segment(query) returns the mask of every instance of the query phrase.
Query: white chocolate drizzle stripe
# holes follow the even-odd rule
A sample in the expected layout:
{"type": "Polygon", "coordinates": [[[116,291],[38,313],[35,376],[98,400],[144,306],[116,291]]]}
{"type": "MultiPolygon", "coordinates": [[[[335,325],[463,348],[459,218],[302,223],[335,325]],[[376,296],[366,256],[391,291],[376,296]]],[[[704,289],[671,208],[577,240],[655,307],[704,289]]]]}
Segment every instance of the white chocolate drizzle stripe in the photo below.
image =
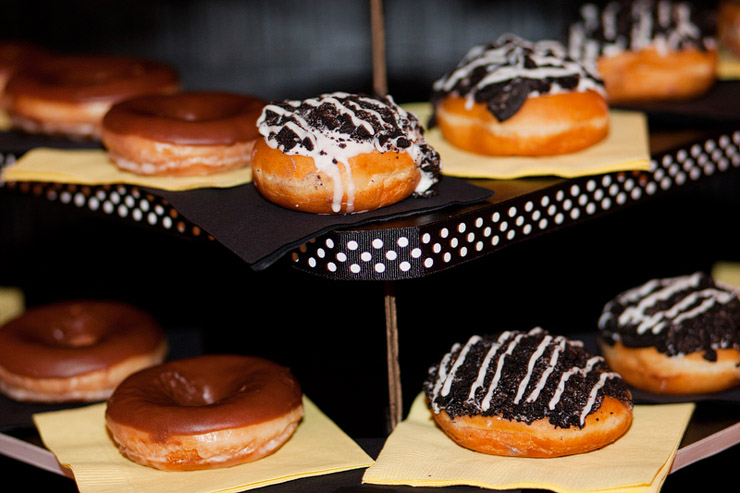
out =
{"type": "Polygon", "coordinates": [[[449,373],[446,378],[443,386],[440,395],[445,396],[449,394],[453,380],[458,369],[464,362],[470,349],[482,339],[477,335],[471,337],[462,349],[459,354],[449,373]]]}

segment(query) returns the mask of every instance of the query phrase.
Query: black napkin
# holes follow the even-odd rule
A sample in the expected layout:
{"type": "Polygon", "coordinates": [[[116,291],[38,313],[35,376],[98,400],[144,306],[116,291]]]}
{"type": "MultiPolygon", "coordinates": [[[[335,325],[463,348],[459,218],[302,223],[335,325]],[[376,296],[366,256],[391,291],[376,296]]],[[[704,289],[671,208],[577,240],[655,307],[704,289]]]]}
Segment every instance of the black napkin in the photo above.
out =
{"type": "Polygon", "coordinates": [[[273,204],[264,199],[252,184],[226,189],[201,189],[173,192],[154,189],[146,190],[165,199],[183,216],[209,234],[240,257],[255,270],[264,270],[288,252],[304,244],[309,240],[332,230],[415,215],[455,205],[475,203],[485,200],[494,193],[490,190],[475,186],[463,180],[445,176],[440,179],[437,195],[429,198],[409,198],[399,203],[370,212],[344,215],[322,215],[292,211],[273,204]]]}

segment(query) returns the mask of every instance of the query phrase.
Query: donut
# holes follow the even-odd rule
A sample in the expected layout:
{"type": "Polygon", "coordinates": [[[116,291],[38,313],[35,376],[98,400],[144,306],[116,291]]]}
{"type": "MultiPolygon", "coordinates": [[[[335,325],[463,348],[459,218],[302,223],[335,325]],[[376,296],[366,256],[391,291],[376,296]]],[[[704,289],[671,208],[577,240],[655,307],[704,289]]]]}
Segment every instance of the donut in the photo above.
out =
{"type": "Polygon", "coordinates": [[[169,94],[155,94],[136,97],[114,104],[104,117],[102,123],[101,140],[112,161],[121,169],[141,175],[174,176],[207,175],[247,166],[250,162],[252,149],[258,136],[256,122],[265,103],[259,98],[234,93],[210,91],[194,91],[169,94]]]}
{"type": "Polygon", "coordinates": [[[33,65],[52,55],[47,49],[29,42],[12,40],[0,40],[0,102],[4,99],[5,87],[11,75],[19,70],[33,65]]]}
{"type": "Polygon", "coordinates": [[[427,197],[435,194],[440,170],[440,156],[424,139],[422,127],[417,117],[397,105],[390,96],[378,98],[365,95],[335,92],[304,100],[275,101],[265,106],[257,124],[262,138],[258,139],[252,155],[253,181],[256,189],[268,200],[287,209],[320,214],[341,214],[367,212],[398,202],[410,196],[427,197]]]}
{"type": "Polygon", "coordinates": [[[511,34],[505,34],[493,42],[471,48],[455,68],[433,83],[431,99],[433,110],[430,127],[437,126],[445,139],[458,148],[477,154],[496,156],[549,156],[571,153],[591,146],[605,138],[609,130],[609,109],[604,96],[603,84],[594,70],[567,57],[564,45],[555,41],[541,41],[533,43],[511,34]]]}
{"type": "Polygon", "coordinates": [[[171,93],[180,89],[179,75],[172,67],[156,61],[122,56],[88,55],[65,55],[54,57],[15,73],[6,85],[7,110],[14,127],[30,133],[58,135],[79,139],[99,139],[102,119],[113,103],[136,96],[151,93],[171,93]]]}
{"type": "Polygon", "coordinates": [[[131,305],[114,301],[80,299],[64,301],[33,307],[0,327],[0,391],[12,399],[21,401],[54,403],[102,401],[109,397],[116,386],[131,373],[163,361],[168,347],[163,329],[149,314],[131,305]]]}
{"type": "Polygon", "coordinates": [[[464,344],[456,342],[440,361],[429,369],[423,388],[434,421],[447,436],[462,447],[478,452],[494,455],[539,458],[559,457],[587,452],[601,448],[619,439],[630,428],[632,421],[632,404],[631,395],[620,375],[610,370],[601,356],[590,354],[579,341],[553,335],[537,327],[527,332],[514,330],[492,335],[473,335],[464,344]]]}
{"type": "Polygon", "coordinates": [[[740,2],[731,0],[720,1],[717,11],[717,32],[718,38],[722,46],[731,52],[736,57],[740,58],[740,2]]]}
{"type": "Polygon", "coordinates": [[[110,435],[122,454],[133,461],[159,470],[182,471],[218,468],[254,461],[273,453],[291,437],[303,415],[302,394],[299,384],[288,369],[273,362],[259,357],[226,354],[222,355],[206,355],[171,361],[137,372],[121,383],[107,402],[105,418],[110,435]]]}
{"type": "Polygon", "coordinates": [[[621,293],[605,304],[598,322],[600,349],[610,367],[621,374],[626,382],[635,388],[657,394],[680,395],[715,393],[740,385],[740,300],[733,289],[714,280],[705,273],[697,272],[693,274],[652,280],[621,293]]]}
{"type": "Polygon", "coordinates": [[[631,2],[611,1],[600,7],[591,3],[583,5],[579,11],[579,18],[569,27],[568,48],[571,57],[596,64],[605,86],[609,104],[624,104],[657,101],[690,99],[706,93],[716,80],[717,52],[712,23],[687,3],[664,0],[636,0],[631,2]]]}

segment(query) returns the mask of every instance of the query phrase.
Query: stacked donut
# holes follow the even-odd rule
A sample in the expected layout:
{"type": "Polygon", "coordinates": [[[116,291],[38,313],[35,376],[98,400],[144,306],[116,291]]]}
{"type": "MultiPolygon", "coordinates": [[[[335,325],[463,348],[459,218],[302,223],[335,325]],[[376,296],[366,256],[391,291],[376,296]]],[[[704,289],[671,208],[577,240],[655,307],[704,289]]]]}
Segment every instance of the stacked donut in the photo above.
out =
{"type": "Polygon", "coordinates": [[[661,100],[679,100],[695,97],[705,93],[716,80],[717,51],[712,21],[687,3],[668,0],[634,0],[630,1],[610,1],[603,5],[589,3],[580,7],[580,17],[570,28],[568,46],[570,57],[589,63],[595,63],[604,81],[609,102],[617,104],[661,100]]]}
{"type": "Polygon", "coordinates": [[[644,284],[621,293],[606,304],[598,323],[601,350],[610,366],[623,375],[624,379],[633,386],[653,393],[682,395],[718,392],[740,385],[740,299],[734,290],[715,281],[704,273],[698,272],[690,275],[651,280],[644,284]]]}

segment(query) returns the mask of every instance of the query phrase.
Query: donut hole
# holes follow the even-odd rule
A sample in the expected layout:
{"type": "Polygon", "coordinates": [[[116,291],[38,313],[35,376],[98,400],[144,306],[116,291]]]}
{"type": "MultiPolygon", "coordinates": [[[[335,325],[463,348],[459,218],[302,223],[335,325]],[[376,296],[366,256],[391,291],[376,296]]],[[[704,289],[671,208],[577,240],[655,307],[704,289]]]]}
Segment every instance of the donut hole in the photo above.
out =
{"type": "Polygon", "coordinates": [[[252,388],[248,383],[239,382],[205,381],[209,379],[187,376],[176,370],[167,370],[158,377],[163,393],[177,405],[188,407],[200,407],[216,405],[240,393],[247,392],[252,388]]]}

